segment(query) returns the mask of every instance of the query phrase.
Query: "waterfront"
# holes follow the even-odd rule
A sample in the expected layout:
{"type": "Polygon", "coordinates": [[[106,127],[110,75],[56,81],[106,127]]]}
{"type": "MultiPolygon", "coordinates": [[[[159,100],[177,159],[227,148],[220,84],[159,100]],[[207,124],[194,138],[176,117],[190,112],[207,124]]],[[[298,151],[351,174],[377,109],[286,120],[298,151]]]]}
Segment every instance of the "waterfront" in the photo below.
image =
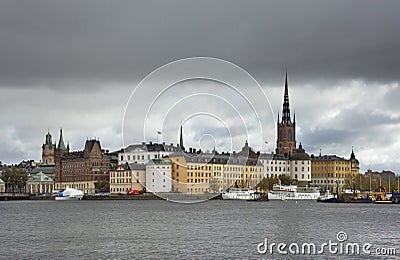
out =
{"type": "MultiPolygon", "coordinates": [[[[349,242],[370,243],[375,247],[395,247],[399,252],[400,242],[398,213],[400,209],[398,205],[344,204],[321,204],[310,201],[275,201],[255,203],[240,201],[223,201],[219,200],[187,205],[156,201],[9,201],[0,203],[2,229],[0,246],[1,258],[10,259],[22,259],[32,258],[37,259],[108,258],[174,258],[178,259],[189,258],[278,258],[279,254],[269,255],[258,255],[256,246],[266,238],[270,241],[290,243],[295,242],[313,242],[317,244],[336,239],[336,234],[340,231],[346,231],[349,242]]],[[[335,257],[329,254],[325,257],[335,257]]]]}

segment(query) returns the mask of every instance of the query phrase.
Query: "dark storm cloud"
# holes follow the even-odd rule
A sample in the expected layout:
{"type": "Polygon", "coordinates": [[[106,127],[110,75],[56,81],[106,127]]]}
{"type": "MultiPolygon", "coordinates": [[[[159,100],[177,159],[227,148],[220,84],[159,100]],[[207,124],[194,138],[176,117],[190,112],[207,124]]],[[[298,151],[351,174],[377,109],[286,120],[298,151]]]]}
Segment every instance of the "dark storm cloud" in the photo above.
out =
{"type": "Polygon", "coordinates": [[[280,82],[281,78],[277,78],[287,67],[297,78],[298,82],[323,81],[351,78],[358,78],[376,81],[399,81],[400,54],[396,50],[400,44],[398,32],[400,1],[254,1],[250,3],[242,1],[204,1],[198,2],[174,1],[1,1],[0,6],[0,85],[25,86],[48,84],[58,85],[62,82],[89,80],[100,81],[137,81],[156,67],[179,58],[194,56],[213,56],[229,60],[245,68],[264,82],[280,82]]]}
{"type": "MultiPolygon", "coordinates": [[[[262,84],[274,110],[274,117],[281,110],[285,68],[289,73],[289,87],[292,112],[296,110],[298,138],[309,153],[318,153],[320,147],[328,154],[349,155],[351,145],[355,147],[363,168],[367,165],[386,166],[400,172],[396,159],[400,156],[398,151],[400,126],[399,122],[400,114],[399,99],[400,37],[398,33],[400,0],[374,1],[370,0],[340,1],[196,1],[66,1],[25,1],[5,0],[0,2],[0,119],[0,159],[4,162],[17,162],[23,159],[39,159],[43,140],[48,128],[57,142],[59,127],[63,127],[66,141],[70,139],[73,150],[82,149],[86,137],[100,137],[103,147],[116,150],[122,147],[121,128],[125,105],[136,83],[159,66],[181,58],[197,56],[209,56],[228,60],[244,68],[262,84]]],[[[221,114],[229,125],[234,141],[233,149],[238,150],[248,137],[240,127],[241,118],[209,99],[206,105],[221,114]]],[[[264,129],[269,150],[274,150],[276,129],[269,114],[264,129]]],[[[208,124],[206,129],[218,139],[217,146],[227,150],[229,145],[222,140],[226,134],[222,126],[208,124]]],[[[203,128],[187,125],[186,144],[197,145],[203,128]]],[[[244,102],[233,102],[245,119],[250,119],[244,102]]],[[[143,141],[143,135],[134,135],[144,126],[136,124],[130,136],[137,142],[143,141]]],[[[176,143],[177,126],[169,139],[164,141],[176,143]]],[[[260,96],[252,102],[258,105],[265,104],[266,100],[260,96]]],[[[145,95],[158,95],[151,85],[145,95]]],[[[218,87],[222,97],[234,97],[218,87]]],[[[249,129],[256,129],[255,120],[250,120],[249,129]]],[[[144,103],[141,98],[134,108],[142,108],[144,103]]],[[[257,95],[247,88],[244,92],[247,96],[257,95]]],[[[175,113],[177,121],[185,113],[175,113]]],[[[252,147],[260,145],[250,139],[252,147]]],[[[203,91],[197,84],[192,87],[203,91]]],[[[266,107],[263,113],[271,113],[266,107]]],[[[135,119],[143,115],[133,114],[135,119]]]]}

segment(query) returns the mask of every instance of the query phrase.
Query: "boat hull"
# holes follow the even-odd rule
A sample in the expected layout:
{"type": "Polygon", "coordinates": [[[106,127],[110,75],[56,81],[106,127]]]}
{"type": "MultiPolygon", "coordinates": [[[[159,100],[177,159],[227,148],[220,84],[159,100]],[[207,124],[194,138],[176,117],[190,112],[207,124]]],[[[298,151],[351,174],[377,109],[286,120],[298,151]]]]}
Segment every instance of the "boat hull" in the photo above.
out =
{"type": "Polygon", "coordinates": [[[66,197],[68,196],[62,197],[55,197],[55,200],[61,201],[70,200],[82,200],[83,196],[83,195],[81,196],[70,196],[66,197]]]}
{"type": "Polygon", "coordinates": [[[317,199],[320,195],[320,193],[319,192],[311,193],[291,192],[279,191],[273,191],[268,193],[268,199],[271,200],[317,200],[317,199]]]}
{"type": "Polygon", "coordinates": [[[327,199],[317,199],[317,202],[330,203],[335,203],[337,202],[337,198],[329,198],[327,199]]]}

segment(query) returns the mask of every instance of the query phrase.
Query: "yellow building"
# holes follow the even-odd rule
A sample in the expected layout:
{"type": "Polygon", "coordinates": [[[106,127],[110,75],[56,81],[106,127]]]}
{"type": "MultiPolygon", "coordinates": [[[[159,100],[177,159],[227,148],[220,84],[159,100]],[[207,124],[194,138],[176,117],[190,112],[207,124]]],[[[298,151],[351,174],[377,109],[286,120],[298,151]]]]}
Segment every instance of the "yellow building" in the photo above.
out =
{"type": "Polygon", "coordinates": [[[352,176],[352,164],[351,160],[345,159],[341,157],[334,155],[321,155],[317,156],[311,156],[311,169],[312,183],[315,185],[320,187],[321,191],[329,190],[335,193],[337,188],[341,191],[344,184],[346,178],[352,176]]]}
{"type": "Polygon", "coordinates": [[[214,151],[213,153],[202,153],[191,149],[186,153],[181,152],[171,154],[167,157],[172,163],[172,169],[173,191],[190,194],[201,194],[209,192],[220,192],[230,187],[237,185],[254,187],[263,177],[263,165],[256,159],[247,157],[242,152],[233,154],[225,153],[219,154],[214,151]]]}

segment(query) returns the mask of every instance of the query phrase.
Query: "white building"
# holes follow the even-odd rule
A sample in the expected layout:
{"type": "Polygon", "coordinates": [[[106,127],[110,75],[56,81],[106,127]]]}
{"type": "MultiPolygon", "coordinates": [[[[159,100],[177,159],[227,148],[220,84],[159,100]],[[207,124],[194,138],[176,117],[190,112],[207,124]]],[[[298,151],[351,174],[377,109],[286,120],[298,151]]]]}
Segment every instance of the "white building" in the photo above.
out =
{"type": "Polygon", "coordinates": [[[149,161],[146,165],[146,192],[172,192],[172,166],[170,161],[162,158],[156,158],[158,159],[153,159],[149,161]]]}
{"type": "Polygon", "coordinates": [[[279,178],[279,176],[284,175],[290,176],[291,179],[299,183],[304,184],[309,184],[311,181],[311,158],[305,151],[300,143],[299,147],[293,155],[289,156],[284,155],[280,154],[260,154],[259,158],[260,162],[264,165],[264,177],[269,178],[279,178]]]}
{"type": "Polygon", "coordinates": [[[1,178],[0,180],[0,193],[3,192],[5,192],[5,183],[1,178]]]}
{"type": "Polygon", "coordinates": [[[130,190],[146,191],[145,187],[146,183],[146,166],[143,164],[128,164],[124,163],[110,170],[110,194],[126,194],[130,190]]]}
{"type": "Polygon", "coordinates": [[[164,143],[160,144],[151,142],[147,144],[144,141],[142,144],[138,144],[130,145],[127,147],[113,153],[114,156],[117,156],[118,162],[119,165],[127,162],[130,164],[134,163],[137,164],[146,164],[149,160],[161,158],[170,154],[177,151],[181,151],[179,145],[174,146],[173,143],[167,145],[164,143]]]}

